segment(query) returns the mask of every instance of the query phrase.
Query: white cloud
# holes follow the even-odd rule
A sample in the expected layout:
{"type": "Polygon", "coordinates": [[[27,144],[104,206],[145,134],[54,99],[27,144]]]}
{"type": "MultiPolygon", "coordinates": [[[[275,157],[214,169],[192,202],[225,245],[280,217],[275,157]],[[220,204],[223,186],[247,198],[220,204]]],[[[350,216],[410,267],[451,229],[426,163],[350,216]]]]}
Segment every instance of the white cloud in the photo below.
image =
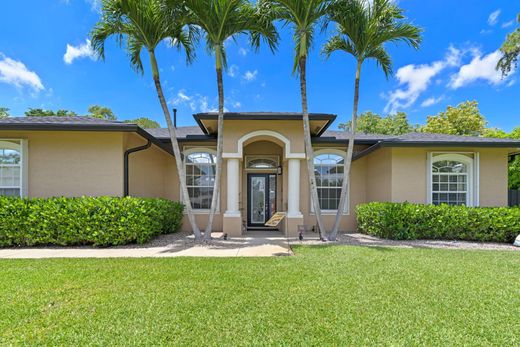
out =
{"type": "Polygon", "coordinates": [[[233,108],[238,109],[239,107],[240,109],[242,105],[241,102],[237,101],[233,102],[232,103],[233,108]]]}
{"type": "Polygon", "coordinates": [[[34,71],[30,71],[21,61],[17,61],[10,58],[0,53],[0,81],[20,88],[24,86],[28,86],[37,92],[45,89],[40,78],[34,71]]]}
{"type": "Polygon", "coordinates": [[[506,28],[512,26],[515,22],[515,20],[513,20],[503,23],[501,27],[504,28],[506,28]]]}
{"type": "Polygon", "coordinates": [[[177,95],[177,98],[178,102],[190,101],[191,99],[192,98],[186,95],[184,90],[180,90],[177,95]]]}
{"type": "Polygon", "coordinates": [[[227,75],[233,78],[237,76],[239,72],[239,67],[236,65],[232,65],[228,68],[227,75]]]}
{"type": "Polygon", "coordinates": [[[251,82],[255,80],[256,79],[258,74],[258,70],[250,71],[249,70],[243,75],[243,79],[247,81],[247,82],[251,82]]]}
{"type": "Polygon", "coordinates": [[[384,111],[388,113],[394,113],[399,110],[407,108],[414,104],[421,94],[425,92],[430,85],[433,79],[442,71],[446,68],[460,65],[462,56],[464,52],[452,46],[450,46],[444,60],[436,61],[430,64],[415,65],[411,64],[398,69],[396,76],[398,83],[401,87],[391,92],[388,96],[388,102],[385,107],[384,111]]]}
{"type": "Polygon", "coordinates": [[[96,11],[96,12],[100,11],[101,5],[101,0],[85,0],[89,5],[90,3],[91,9],[92,11],[96,11]]]}
{"type": "Polygon", "coordinates": [[[246,49],[241,47],[240,49],[239,47],[238,54],[244,57],[247,56],[248,52],[248,50],[246,49]]]}
{"type": "Polygon", "coordinates": [[[422,102],[421,106],[424,107],[428,107],[436,104],[440,102],[444,99],[444,96],[441,96],[437,98],[433,97],[428,98],[422,102]]]}
{"type": "Polygon", "coordinates": [[[499,16],[500,16],[501,12],[501,10],[499,9],[490,14],[488,18],[488,24],[491,26],[493,26],[497,24],[499,16]]]}
{"type": "MultiPolygon", "coordinates": [[[[210,105],[209,99],[207,96],[199,94],[190,95],[183,89],[181,89],[176,96],[170,99],[168,103],[171,105],[178,106],[185,105],[189,107],[192,112],[218,112],[218,103],[215,98],[215,103],[210,105]]],[[[231,102],[232,105],[237,108],[242,105],[238,102],[231,102]]],[[[228,108],[224,108],[224,112],[228,112],[228,108]]]]}
{"type": "Polygon", "coordinates": [[[502,77],[501,72],[496,70],[496,66],[502,54],[498,50],[487,55],[479,54],[474,57],[471,62],[460,67],[459,71],[451,76],[451,80],[448,86],[453,89],[458,89],[478,80],[486,81],[493,85],[498,85],[505,81],[502,77]]]}
{"type": "Polygon", "coordinates": [[[92,60],[96,60],[96,54],[92,48],[91,43],[88,38],[84,43],[77,46],[73,46],[68,43],[66,47],[66,52],[63,57],[64,62],[67,64],[72,64],[74,60],[86,57],[92,60]]]}

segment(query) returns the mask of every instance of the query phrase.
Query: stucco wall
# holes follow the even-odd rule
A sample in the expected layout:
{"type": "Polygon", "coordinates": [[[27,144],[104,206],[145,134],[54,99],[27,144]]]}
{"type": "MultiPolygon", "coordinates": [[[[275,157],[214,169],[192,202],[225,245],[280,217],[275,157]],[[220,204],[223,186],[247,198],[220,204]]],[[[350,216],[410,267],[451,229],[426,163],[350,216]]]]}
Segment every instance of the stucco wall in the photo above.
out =
{"type": "MultiPolygon", "coordinates": [[[[340,231],[356,231],[356,215],[355,210],[357,205],[366,202],[366,190],[367,164],[366,157],[352,163],[349,193],[349,208],[348,213],[343,215],[340,225],[340,231]]],[[[300,206],[304,219],[304,223],[308,225],[317,225],[315,215],[311,210],[310,189],[308,181],[307,167],[305,161],[301,162],[301,186],[300,190],[301,194],[300,206]]],[[[336,217],[335,213],[324,213],[322,215],[325,226],[329,231],[332,228],[336,217]]],[[[328,146],[324,147],[316,147],[315,151],[326,148],[345,150],[345,148],[328,146]]],[[[362,147],[356,147],[355,152],[361,151],[362,147]]]]}
{"type": "MultiPolygon", "coordinates": [[[[165,198],[177,201],[181,201],[180,187],[175,159],[172,157],[166,162],[165,169],[165,183],[164,194],[165,198]]],[[[225,160],[222,167],[222,179],[220,201],[220,208],[214,216],[213,227],[213,231],[222,231],[222,216],[226,209],[227,197],[227,170],[225,160]]],[[[195,217],[197,224],[203,232],[207,224],[208,216],[208,212],[197,212],[196,210],[195,217]]],[[[181,145],[181,151],[196,148],[202,149],[206,148],[211,149],[215,149],[214,144],[202,143],[190,143],[189,147],[181,145]]],[[[191,231],[191,227],[188,218],[185,216],[183,220],[182,231],[191,231]]]]}
{"type": "Polygon", "coordinates": [[[33,197],[41,197],[64,196],[70,197],[81,196],[121,196],[123,192],[123,133],[100,132],[26,131],[0,131],[0,138],[19,138],[28,140],[28,196],[33,197]]]}
{"type": "MultiPolygon", "coordinates": [[[[291,152],[304,153],[303,132],[303,123],[296,121],[240,121],[226,120],[224,128],[224,152],[235,153],[239,151],[238,146],[238,140],[245,135],[252,132],[260,130],[270,130],[281,134],[291,141],[291,152]]],[[[257,141],[266,140],[274,142],[280,145],[284,144],[271,137],[257,137],[246,143],[244,145],[257,141]]]]}
{"type": "Polygon", "coordinates": [[[396,202],[402,202],[406,201],[416,203],[427,203],[427,176],[429,172],[427,165],[428,152],[464,152],[479,153],[479,192],[480,206],[507,206],[507,187],[508,183],[507,164],[508,149],[496,148],[391,148],[392,165],[391,186],[391,201],[396,202]]]}
{"type": "MultiPolygon", "coordinates": [[[[168,162],[175,162],[172,156],[153,144],[150,148],[129,155],[129,195],[139,197],[157,197],[166,198],[166,179],[168,162]]],[[[134,133],[125,134],[124,143],[125,150],[145,145],[148,141],[134,133]]]]}
{"type": "Polygon", "coordinates": [[[391,201],[392,167],[392,158],[391,149],[387,148],[382,148],[370,154],[364,158],[366,162],[366,201],[373,201],[384,202],[391,201]]]}

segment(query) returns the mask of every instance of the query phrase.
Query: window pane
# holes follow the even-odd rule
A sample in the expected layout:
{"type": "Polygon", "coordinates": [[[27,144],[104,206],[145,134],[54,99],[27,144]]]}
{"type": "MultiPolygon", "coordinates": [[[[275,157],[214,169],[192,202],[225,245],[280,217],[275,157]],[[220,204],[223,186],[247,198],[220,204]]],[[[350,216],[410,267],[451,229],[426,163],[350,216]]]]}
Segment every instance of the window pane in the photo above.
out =
{"type": "Polygon", "coordinates": [[[0,188],[0,196],[4,196],[19,197],[20,195],[20,189],[18,188],[0,188]]]}
{"type": "Polygon", "coordinates": [[[324,154],[314,157],[315,171],[317,174],[317,183],[319,200],[321,209],[326,210],[337,210],[341,192],[341,187],[343,182],[344,164],[343,158],[341,156],[333,154],[324,154]]]}
{"type": "Polygon", "coordinates": [[[20,152],[12,149],[8,149],[0,148],[0,165],[3,164],[16,165],[20,163],[20,152]]]}
{"type": "Polygon", "coordinates": [[[211,205],[212,194],[216,168],[216,156],[210,153],[199,152],[201,153],[192,153],[186,157],[186,181],[192,206],[195,209],[210,209],[211,205]]]}
{"type": "Polygon", "coordinates": [[[443,160],[432,163],[432,204],[439,204],[444,203],[452,205],[461,205],[467,203],[468,186],[467,181],[468,169],[468,165],[454,160],[443,160]]]}

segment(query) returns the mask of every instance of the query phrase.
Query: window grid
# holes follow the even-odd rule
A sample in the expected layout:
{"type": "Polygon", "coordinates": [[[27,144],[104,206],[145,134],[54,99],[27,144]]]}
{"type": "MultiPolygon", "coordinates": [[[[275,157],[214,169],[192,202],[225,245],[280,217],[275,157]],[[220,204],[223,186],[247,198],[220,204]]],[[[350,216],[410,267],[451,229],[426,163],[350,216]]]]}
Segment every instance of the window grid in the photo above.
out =
{"type": "Polygon", "coordinates": [[[343,181],[343,157],[333,154],[322,154],[315,157],[314,162],[314,167],[319,201],[321,209],[326,211],[329,210],[333,211],[338,209],[341,192],[341,188],[343,181]]]}
{"type": "Polygon", "coordinates": [[[432,203],[436,205],[442,204],[457,205],[468,205],[469,188],[468,185],[469,180],[468,175],[468,168],[466,164],[453,160],[440,160],[432,163],[432,203]]]}
{"type": "Polygon", "coordinates": [[[267,170],[276,169],[279,164],[279,160],[278,156],[246,156],[246,169],[259,170],[267,170]]]}
{"type": "Polygon", "coordinates": [[[0,148],[0,196],[21,196],[21,151],[8,148],[0,148]]]}
{"type": "Polygon", "coordinates": [[[211,202],[213,194],[213,188],[215,179],[216,165],[216,156],[210,153],[202,152],[198,152],[187,155],[185,163],[186,175],[186,182],[191,203],[193,209],[202,210],[209,210],[211,207],[211,202]]]}

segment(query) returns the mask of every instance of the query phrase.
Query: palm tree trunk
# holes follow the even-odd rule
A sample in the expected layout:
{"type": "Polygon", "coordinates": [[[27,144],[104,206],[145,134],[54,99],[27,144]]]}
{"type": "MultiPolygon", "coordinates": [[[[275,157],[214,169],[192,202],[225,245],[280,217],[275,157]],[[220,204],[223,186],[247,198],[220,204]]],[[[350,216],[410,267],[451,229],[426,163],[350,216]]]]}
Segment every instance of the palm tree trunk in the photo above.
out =
{"type": "Polygon", "coordinates": [[[192,209],[190,199],[187,188],[185,170],[178,142],[175,128],[172,123],[170,114],[163,92],[160,80],[159,70],[154,51],[150,49],[149,54],[151,63],[153,78],[158,96],[165,118],[167,124],[174,153],[181,188],[182,198],[185,203],[185,209],[196,240],[200,240],[202,235],[196,223],[192,209]]]}
{"type": "Polygon", "coordinates": [[[306,159],[311,196],[311,199],[314,209],[321,239],[323,240],[326,233],[322,220],[321,211],[318,197],[315,173],[314,170],[314,157],[311,139],[310,129],[310,125],[307,102],[306,73],[306,56],[299,57],[300,83],[302,106],[304,134],[304,139],[306,155],[306,159]]]}
{"type": "Polygon", "coordinates": [[[219,107],[218,105],[217,144],[217,159],[215,177],[211,207],[207,225],[205,230],[204,237],[207,240],[211,239],[211,235],[214,217],[220,196],[221,177],[222,167],[223,143],[224,117],[224,92],[223,79],[221,55],[220,56],[221,47],[215,50],[216,58],[216,68],[218,92],[218,99],[219,107]]]}
{"type": "Polygon", "coordinates": [[[355,80],[355,86],[353,110],[350,133],[349,132],[348,142],[347,155],[344,161],[344,172],[340,200],[334,225],[329,237],[329,241],[336,241],[337,236],[342,215],[345,208],[347,197],[347,189],[350,179],[350,175],[355,138],[355,134],[359,99],[359,89],[362,61],[360,60],[357,65],[355,80]]]}

